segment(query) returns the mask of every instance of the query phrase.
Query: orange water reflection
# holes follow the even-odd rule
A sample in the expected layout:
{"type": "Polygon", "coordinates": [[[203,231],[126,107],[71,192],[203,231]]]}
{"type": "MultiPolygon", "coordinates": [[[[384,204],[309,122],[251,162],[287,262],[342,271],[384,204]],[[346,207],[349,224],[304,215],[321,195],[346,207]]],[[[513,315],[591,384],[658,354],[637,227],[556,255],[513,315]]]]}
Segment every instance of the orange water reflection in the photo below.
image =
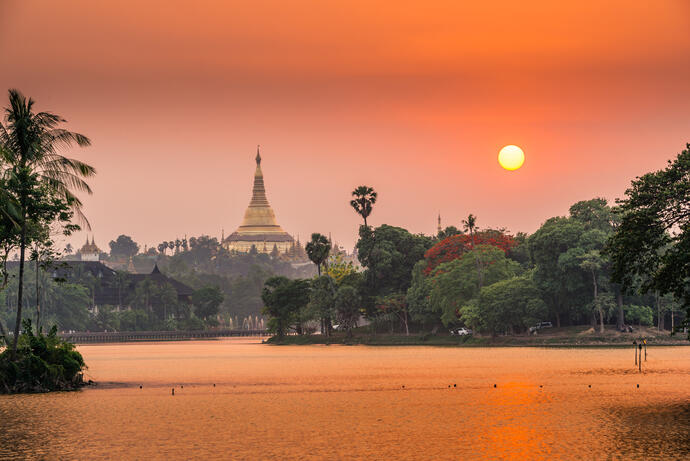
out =
{"type": "Polygon", "coordinates": [[[80,346],[90,368],[89,377],[99,382],[99,387],[78,392],[44,395],[0,396],[0,458],[105,459],[481,459],[680,459],[690,453],[686,435],[690,432],[690,348],[651,348],[645,373],[628,372],[634,367],[628,350],[606,349],[473,348],[305,346],[275,347],[241,339],[217,341],[80,346]]]}

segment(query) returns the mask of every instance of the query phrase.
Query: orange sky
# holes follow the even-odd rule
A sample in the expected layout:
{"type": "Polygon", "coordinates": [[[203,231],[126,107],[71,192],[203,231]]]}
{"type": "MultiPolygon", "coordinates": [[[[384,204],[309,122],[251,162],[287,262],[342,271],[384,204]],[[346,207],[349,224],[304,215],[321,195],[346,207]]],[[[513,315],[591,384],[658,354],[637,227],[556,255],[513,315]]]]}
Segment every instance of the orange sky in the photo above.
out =
{"type": "Polygon", "coordinates": [[[263,1],[239,2],[201,1],[1,1],[0,6],[0,90],[15,87],[37,100],[39,109],[55,111],[70,120],[68,127],[92,137],[93,147],[72,153],[98,168],[93,197],[85,198],[85,210],[101,248],[122,232],[150,245],[186,235],[231,233],[239,223],[250,198],[256,144],[261,144],[268,197],[283,228],[305,240],[311,232],[332,232],[335,240],[352,247],[360,220],[348,206],[350,191],[359,184],[371,185],[380,193],[370,223],[400,225],[414,232],[433,233],[439,210],[445,225],[458,224],[462,217],[474,212],[481,226],[504,226],[513,231],[533,231],[548,217],[565,213],[572,202],[597,196],[620,198],[632,177],[662,166],[690,140],[690,1],[496,1],[474,2],[446,1],[263,1]],[[504,172],[496,162],[498,150],[505,144],[518,144],[526,151],[526,164],[517,172],[504,172]]]}

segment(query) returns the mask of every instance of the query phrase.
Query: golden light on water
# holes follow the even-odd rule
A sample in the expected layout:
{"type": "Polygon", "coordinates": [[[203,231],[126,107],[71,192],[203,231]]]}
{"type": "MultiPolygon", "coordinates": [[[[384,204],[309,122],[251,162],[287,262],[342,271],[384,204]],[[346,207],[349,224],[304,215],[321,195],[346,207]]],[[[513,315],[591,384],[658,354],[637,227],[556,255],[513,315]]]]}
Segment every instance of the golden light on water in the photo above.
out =
{"type": "Polygon", "coordinates": [[[525,158],[523,150],[519,147],[515,145],[507,145],[500,150],[498,157],[499,164],[505,169],[511,171],[519,169],[523,165],[525,158]]]}

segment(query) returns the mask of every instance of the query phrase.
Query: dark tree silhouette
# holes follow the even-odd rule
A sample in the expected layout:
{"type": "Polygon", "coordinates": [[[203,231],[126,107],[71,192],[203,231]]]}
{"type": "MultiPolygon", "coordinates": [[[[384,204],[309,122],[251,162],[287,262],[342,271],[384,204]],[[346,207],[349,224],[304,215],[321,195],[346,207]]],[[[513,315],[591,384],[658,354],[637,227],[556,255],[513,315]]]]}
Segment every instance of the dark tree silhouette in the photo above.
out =
{"type": "Polygon", "coordinates": [[[363,218],[365,227],[368,226],[367,221],[367,217],[372,213],[372,206],[376,203],[377,195],[373,188],[366,186],[359,186],[352,192],[352,196],[356,197],[350,201],[350,203],[354,210],[363,218]]]}

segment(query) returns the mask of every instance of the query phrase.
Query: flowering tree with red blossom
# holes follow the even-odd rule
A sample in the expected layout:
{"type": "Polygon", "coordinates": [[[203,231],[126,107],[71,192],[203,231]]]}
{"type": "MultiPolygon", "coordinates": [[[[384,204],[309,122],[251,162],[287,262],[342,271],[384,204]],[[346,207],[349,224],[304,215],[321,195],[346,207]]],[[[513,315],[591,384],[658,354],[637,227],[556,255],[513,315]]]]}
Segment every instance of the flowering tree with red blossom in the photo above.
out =
{"type": "Polygon", "coordinates": [[[429,276],[436,267],[445,262],[449,262],[462,257],[466,252],[471,250],[474,246],[485,245],[493,246],[507,252],[516,246],[517,242],[514,237],[500,230],[487,229],[480,231],[475,231],[473,235],[465,234],[454,235],[446,238],[437,243],[425,253],[424,257],[427,263],[423,273],[429,276]]]}

